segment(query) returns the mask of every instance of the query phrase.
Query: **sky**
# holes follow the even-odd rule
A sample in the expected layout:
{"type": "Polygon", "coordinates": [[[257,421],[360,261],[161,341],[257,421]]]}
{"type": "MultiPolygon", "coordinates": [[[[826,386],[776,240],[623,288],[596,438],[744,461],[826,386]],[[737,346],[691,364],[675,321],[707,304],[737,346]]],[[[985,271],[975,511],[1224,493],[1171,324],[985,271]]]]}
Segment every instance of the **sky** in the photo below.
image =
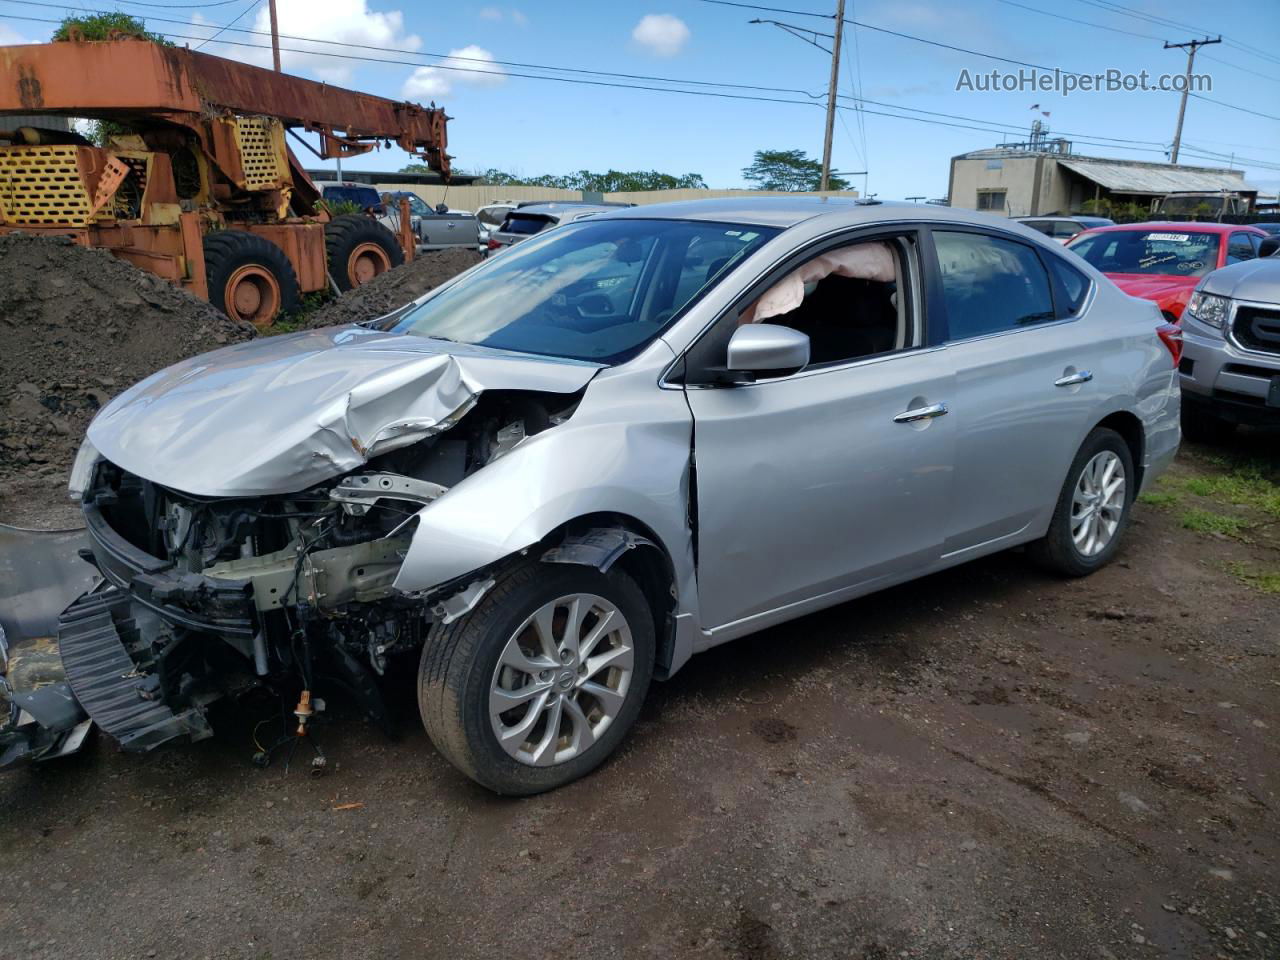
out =
{"type": "MultiPolygon", "coordinates": [[[[701,174],[716,189],[749,186],[740,173],[759,149],[799,149],[820,158],[830,60],[835,0],[743,0],[786,13],[694,0],[525,0],[514,4],[397,2],[393,0],[278,0],[280,34],[341,44],[282,39],[284,70],[339,85],[446,107],[454,169],[467,172],[496,168],[524,175],[612,169],[701,174]],[[663,88],[626,89],[567,80],[663,88]],[[779,20],[791,29],[752,19],[779,20]]],[[[858,188],[885,199],[946,196],[950,156],[1023,139],[1036,119],[1074,143],[1076,154],[1162,161],[1173,137],[1180,96],[1160,91],[1106,92],[956,89],[966,75],[972,88],[994,69],[1017,73],[1022,67],[976,55],[980,53],[1081,74],[1149,71],[1150,81],[1186,70],[1185,51],[1163,49],[1163,43],[1224,35],[1197,54],[1195,73],[1210,75],[1213,88],[1188,101],[1181,163],[1242,168],[1251,182],[1274,192],[1280,185],[1280,2],[1241,0],[1229,5],[1177,0],[846,0],[845,17],[863,25],[845,27],[832,162],[858,188]]],[[[150,29],[217,55],[270,65],[268,37],[235,30],[268,31],[267,0],[127,3],[0,0],[0,44],[43,41],[65,12],[117,8],[145,19],[150,29]]],[[[347,169],[395,170],[411,159],[394,147],[346,163],[347,169]]]]}

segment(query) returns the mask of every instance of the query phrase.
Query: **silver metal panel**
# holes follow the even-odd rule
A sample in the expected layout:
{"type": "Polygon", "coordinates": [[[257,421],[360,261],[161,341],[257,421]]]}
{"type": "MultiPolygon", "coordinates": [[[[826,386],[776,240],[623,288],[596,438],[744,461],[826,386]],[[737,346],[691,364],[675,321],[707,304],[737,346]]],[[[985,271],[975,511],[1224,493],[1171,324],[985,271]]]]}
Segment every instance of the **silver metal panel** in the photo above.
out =
{"type": "Polygon", "coordinates": [[[956,436],[954,423],[946,416],[914,423],[894,423],[898,413],[950,399],[955,383],[943,351],[924,350],[737,387],[688,390],[689,403],[694,413],[700,559],[698,584],[703,629],[713,628],[862,581],[929,565],[937,559],[948,512],[956,436]]]}
{"type": "Polygon", "coordinates": [[[446,429],[471,407],[479,393],[492,387],[570,393],[580,390],[600,368],[596,364],[555,360],[346,326],[251,341],[190,359],[149,377],[114,399],[93,420],[87,436],[105,458],[131,472],[180,491],[205,496],[245,496],[293,492],[357,468],[373,456],[416,442],[446,429]]]}
{"type": "Polygon", "coordinates": [[[505,456],[486,465],[420,511],[413,542],[394,586],[406,594],[426,590],[525,549],[571,519],[602,513],[631,518],[649,529],[673,560],[682,613],[694,597],[692,551],[687,518],[691,417],[682,392],[657,389],[657,375],[673,358],[660,340],[632,363],[605,371],[591,384],[570,420],[526,439],[505,456]]]}

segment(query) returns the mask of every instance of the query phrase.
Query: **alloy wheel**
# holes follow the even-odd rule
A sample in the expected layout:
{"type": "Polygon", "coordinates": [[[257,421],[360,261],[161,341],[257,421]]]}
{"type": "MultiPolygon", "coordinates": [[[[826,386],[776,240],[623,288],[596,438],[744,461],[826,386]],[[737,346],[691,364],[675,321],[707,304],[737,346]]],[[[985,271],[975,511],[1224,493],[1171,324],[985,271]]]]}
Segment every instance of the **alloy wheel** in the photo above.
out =
{"type": "Polygon", "coordinates": [[[1097,556],[1111,543],[1122,520],[1126,504],[1126,477],[1123,463],[1117,454],[1110,450],[1103,450],[1088,461],[1078,480],[1073,494],[1071,518],[1071,534],[1076,550],[1086,558],[1097,556]]]}
{"type": "Polygon", "coordinates": [[[540,607],[522,623],[503,647],[491,681],[489,712],[493,730],[504,751],[518,761],[532,766],[553,766],[577,757],[598,740],[625,704],[634,671],[634,652],[629,624],[617,606],[600,596],[579,593],[563,596],[540,607]]]}

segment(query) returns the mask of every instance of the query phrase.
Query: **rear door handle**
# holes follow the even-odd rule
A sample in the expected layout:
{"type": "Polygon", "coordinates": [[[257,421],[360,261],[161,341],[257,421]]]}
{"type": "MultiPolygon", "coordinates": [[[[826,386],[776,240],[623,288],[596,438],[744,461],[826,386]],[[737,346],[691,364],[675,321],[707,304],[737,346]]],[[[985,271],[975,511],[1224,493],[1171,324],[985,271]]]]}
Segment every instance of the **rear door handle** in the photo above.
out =
{"type": "Polygon", "coordinates": [[[949,412],[946,403],[937,403],[927,406],[914,408],[895,415],[893,419],[895,423],[909,423],[941,417],[949,412]]]}
{"type": "Polygon", "coordinates": [[[1091,372],[1086,370],[1059,378],[1053,383],[1057,387],[1063,387],[1082,384],[1090,381],[1094,378],[1091,372]]]}

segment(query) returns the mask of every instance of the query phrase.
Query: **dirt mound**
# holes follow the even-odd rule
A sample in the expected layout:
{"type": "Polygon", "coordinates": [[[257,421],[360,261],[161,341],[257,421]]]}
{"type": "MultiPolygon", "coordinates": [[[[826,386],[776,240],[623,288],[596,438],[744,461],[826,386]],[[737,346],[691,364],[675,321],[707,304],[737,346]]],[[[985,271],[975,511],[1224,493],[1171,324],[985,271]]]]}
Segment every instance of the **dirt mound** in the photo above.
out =
{"type": "Polygon", "coordinates": [[[366,321],[386,314],[420,296],[480,261],[479,253],[471,249],[456,249],[423,254],[409,264],[390,270],[366,284],[342,295],[318,310],[308,318],[305,327],[314,328],[366,321]]]}
{"type": "Polygon", "coordinates": [[[102,250],[83,248],[56,240],[8,234],[0,240],[0,521],[18,524],[43,521],[44,526],[58,526],[76,522],[76,512],[66,508],[65,483],[68,469],[91,417],[110,398],[155,371],[187,357],[254,336],[253,328],[235,322],[171,283],[140,270],[102,250]]]}

